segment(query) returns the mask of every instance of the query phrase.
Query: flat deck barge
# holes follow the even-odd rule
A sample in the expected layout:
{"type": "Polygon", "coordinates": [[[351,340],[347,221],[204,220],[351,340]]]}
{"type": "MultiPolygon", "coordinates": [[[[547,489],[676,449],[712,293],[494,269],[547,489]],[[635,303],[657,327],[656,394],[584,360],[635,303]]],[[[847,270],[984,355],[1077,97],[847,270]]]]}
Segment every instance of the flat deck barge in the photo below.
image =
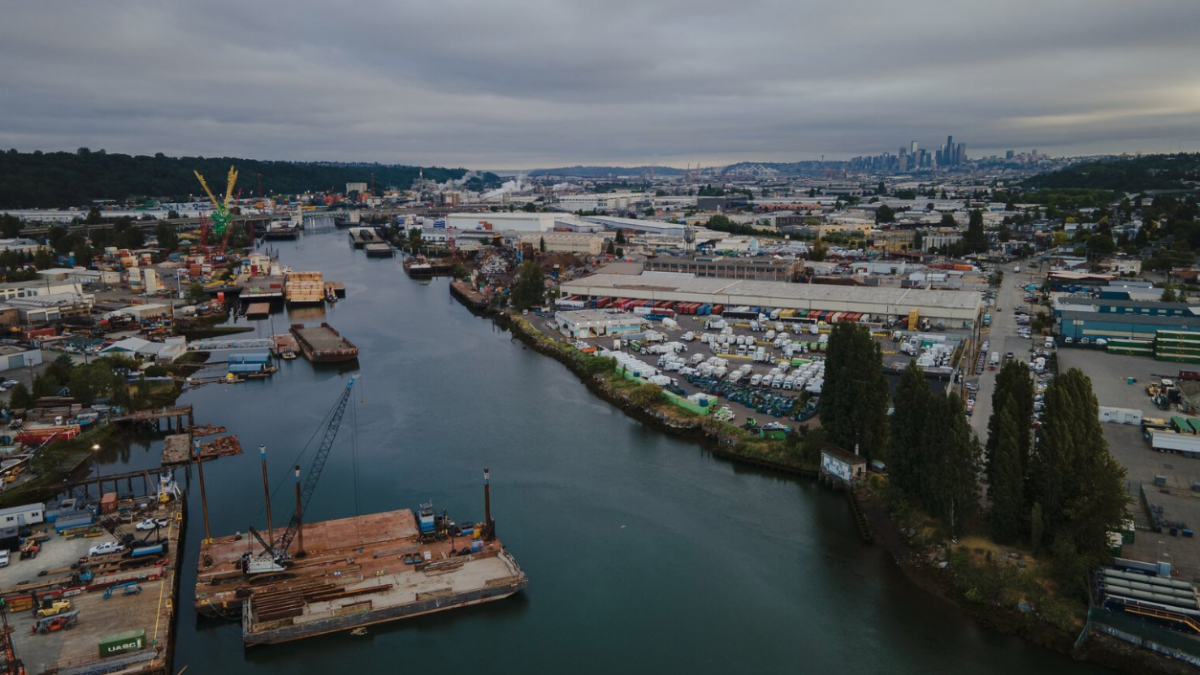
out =
{"type": "Polygon", "coordinates": [[[201,547],[195,599],[196,611],[201,615],[241,619],[245,645],[276,644],[501,599],[515,594],[529,585],[527,576],[499,540],[460,536],[438,540],[421,536],[413,512],[407,509],[303,525],[302,534],[306,555],[293,560],[286,572],[247,577],[241,571],[242,554],[261,555],[261,546],[251,537],[225,536],[201,547]]]}
{"type": "Polygon", "coordinates": [[[256,302],[249,304],[244,314],[248,318],[258,318],[267,317],[270,313],[270,302],[256,302]]]}
{"type": "Polygon", "coordinates": [[[393,257],[395,252],[391,245],[386,243],[369,243],[363,246],[367,257],[393,257]]]}
{"type": "Polygon", "coordinates": [[[242,300],[247,302],[274,301],[282,300],[284,296],[284,287],[285,279],[281,274],[271,276],[251,276],[245,281],[243,290],[240,296],[242,300]]]}
{"type": "Polygon", "coordinates": [[[406,257],[402,263],[406,273],[411,277],[429,277],[450,274],[454,263],[448,259],[428,259],[423,256],[419,255],[406,257]]]}
{"type": "Polygon", "coordinates": [[[355,360],[358,355],[358,348],[325,322],[319,326],[307,327],[302,324],[292,324],[290,331],[303,355],[313,363],[328,362],[339,362],[355,360]]]}

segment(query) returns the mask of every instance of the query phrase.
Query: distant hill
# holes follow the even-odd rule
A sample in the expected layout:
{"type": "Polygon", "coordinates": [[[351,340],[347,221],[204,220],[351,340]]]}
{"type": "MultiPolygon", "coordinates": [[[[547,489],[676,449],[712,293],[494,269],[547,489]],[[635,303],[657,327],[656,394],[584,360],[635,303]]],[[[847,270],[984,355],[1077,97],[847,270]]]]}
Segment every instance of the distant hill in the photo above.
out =
{"type": "Polygon", "coordinates": [[[1179,154],[1150,155],[1127,159],[1117,158],[1080,164],[1057,171],[1032,177],[1025,181],[1024,186],[1032,188],[1065,189],[1071,188],[1097,189],[1132,192],[1194,188],[1200,179],[1200,153],[1181,153],[1179,154]]]}
{"type": "Polygon", "coordinates": [[[722,174],[734,174],[745,173],[757,176],[765,176],[771,174],[796,176],[803,175],[818,175],[827,170],[841,170],[845,163],[841,161],[829,160],[831,161],[805,161],[788,163],[770,162],[741,162],[727,166],[722,170],[722,174]]]}
{"type": "MultiPolygon", "coordinates": [[[[0,152],[0,209],[82,206],[99,199],[122,201],[152,197],[177,201],[204,194],[192,171],[201,171],[215,192],[224,190],[226,174],[232,164],[240,173],[238,185],[244,196],[257,195],[259,174],[266,194],[295,194],[310,191],[344,191],[347,182],[374,182],[377,188],[394,187],[409,188],[422,170],[425,178],[439,182],[462,179],[467,169],[357,163],[264,161],[228,157],[216,158],[193,157],[139,156],[81,150],[77,152],[34,153],[0,152]]],[[[476,189],[500,183],[498,177],[489,172],[472,178],[470,187],[476,189]]]]}

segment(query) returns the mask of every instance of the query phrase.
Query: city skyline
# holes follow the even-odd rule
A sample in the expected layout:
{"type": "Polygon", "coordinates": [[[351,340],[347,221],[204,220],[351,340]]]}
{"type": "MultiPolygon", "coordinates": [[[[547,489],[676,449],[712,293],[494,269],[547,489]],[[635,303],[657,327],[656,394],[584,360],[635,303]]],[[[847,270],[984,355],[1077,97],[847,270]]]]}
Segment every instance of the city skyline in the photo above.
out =
{"type": "Polygon", "coordinates": [[[69,15],[38,3],[13,9],[0,32],[0,53],[8,66],[0,74],[0,149],[72,151],[81,147],[127,153],[395,163],[521,169],[576,165],[721,165],[741,161],[842,160],[896,150],[913,139],[930,151],[949,133],[967,141],[971,157],[1035,149],[1049,156],[1200,151],[1200,81],[1189,67],[1200,55],[1189,33],[1200,20],[1200,4],[1178,1],[1142,6],[1119,2],[1014,3],[939,11],[938,6],[861,0],[852,7],[773,2],[736,5],[666,1],[598,6],[512,5],[463,1],[446,5],[406,6],[367,1],[350,14],[313,2],[272,7],[168,2],[148,8],[128,2],[76,6],[69,15]]]}

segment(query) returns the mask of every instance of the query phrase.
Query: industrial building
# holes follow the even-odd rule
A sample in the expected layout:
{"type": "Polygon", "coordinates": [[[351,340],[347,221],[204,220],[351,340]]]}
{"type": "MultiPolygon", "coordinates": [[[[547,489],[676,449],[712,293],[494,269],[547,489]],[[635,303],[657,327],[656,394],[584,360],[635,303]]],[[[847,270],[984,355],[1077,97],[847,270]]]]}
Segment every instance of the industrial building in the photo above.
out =
{"type": "Polygon", "coordinates": [[[1061,312],[1058,321],[1058,332],[1061,337],[1068,338],[1077,343],[1087,337],[1091,342],[1100,339],[1110,340],[1119,338],[1153,340],[1158,331],[1177,331],[1200,332],[1200,317],[1192,316],[1156,316],[1137,314],[1121,314],[1086,311],[1068,311],[1061,312]]]}
{"type": "Polygon", "coordinates": [[[1200,317],[1200,305],[1192,305],[1180,302],[1169,302],[1116,298],[1095,298],[1062,296],[1057,298],[1053,309],[1055,314],[1061,314],[1067,312],[1092,312],[1109,315],[1137,315],[1155,317],[1200,317]]]}
{"type": "Polygon", "coordinates": [[[0,370],[9,370],[22,368],[39,365],[43,363],[42,355],[40,349],[28,349],[12,345],[0,345],[0,370]]]}
{"type": "Polygon", "coordinates": [[[522,235],[521,244],[528,244],[537,250],[543,242],[547,253],[571,253],[583,255],[598,255],[602,252],[604,240],[601,236],[593,234],[568,232],[549,232],[541,234],[522,235]]]}
{"type": "Polygon", "coordinates": [[[557,207],[573,212],[584,211],[600,211],[623,210],[635,207],[640,203],[649,201],[645,193],[619,192],[609,193],[583,194],[577,195],[562,195],[557,198],[557,207]]]}
{"type": "Polygon", "coordinates": [[[598,274],[565,282],[560,286],[563,295],[640,299],[659,301],[711,303],[733,307],[740,306],[864,313],[879,317],[907,316],[915,310],[921,318],[944,319],[950,328],[971,328],[980,313],[982,297],[978,292],[789,283],[785,282],[702,278],[689,274],[646,272],[639,276],[608,274],[598,274]]]}
{"type": "Polygon", "coordinates": [[[630,313],[599,310],[576,310],[574,311],[560,311],[555,314],[562,335],[572,339],[602,337],[608,335],[628,335],[642,332],[646,322],[640,317],[630,313]]]}
{"type": "Polygon", "coordinates": [[[544,213],[512,212],[514,213],[457,213],[447,215],[445,225],[446,229],[470,231],[481,230],[531,232],[547,232],[555,229],[558,214],[544,213]]]}
{"type": "Polygon", "coordinates": [[[687,230],[687,226],[683,224],[638,219],[607,216],[587,216],[582,218],[583,221],[600,225],[609,230],[620,230],[657,235],[663,235],[682,238],[687,230]]]}
{"type": "Polygon", "coordinates": [[[792,281],[798,276],[802,262],[797,260],[762,258],[740,258],[716,256],[698,257],[694,258],[660,257],[646,259],[644,266],[645,271],[689,273],[698,277],[715,278],[742,279],[785,282],[792,281]]]}

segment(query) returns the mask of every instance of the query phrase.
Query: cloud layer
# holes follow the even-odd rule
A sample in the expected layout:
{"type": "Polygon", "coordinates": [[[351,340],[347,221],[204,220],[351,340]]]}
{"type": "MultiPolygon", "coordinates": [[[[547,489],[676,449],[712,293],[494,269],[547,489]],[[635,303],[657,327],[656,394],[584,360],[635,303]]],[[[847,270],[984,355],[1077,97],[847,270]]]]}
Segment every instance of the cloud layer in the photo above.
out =
{"type": "Polygon", "coordinates": [[[0,34],[0,147],[26,149],[104,148],[116,152],[246,156],[272,159],[370,161],[511,168],[586,163],[721,163],[746,159],[782,161],[891,152],[912,139],[929,148],[952,134],[974,153],[1033,148],[1052,153],[1200,150],[1200,48],[1192,34],[1200,23],[1200,3],[1190,0],[1137,3],[1120,0],[1012,0],[1002,3],[744,0],[738,3],[710,0],[443,0],[434,3],[370,0],[355,2],[114,1],[86,3],[7,3],[0,34]]]}

